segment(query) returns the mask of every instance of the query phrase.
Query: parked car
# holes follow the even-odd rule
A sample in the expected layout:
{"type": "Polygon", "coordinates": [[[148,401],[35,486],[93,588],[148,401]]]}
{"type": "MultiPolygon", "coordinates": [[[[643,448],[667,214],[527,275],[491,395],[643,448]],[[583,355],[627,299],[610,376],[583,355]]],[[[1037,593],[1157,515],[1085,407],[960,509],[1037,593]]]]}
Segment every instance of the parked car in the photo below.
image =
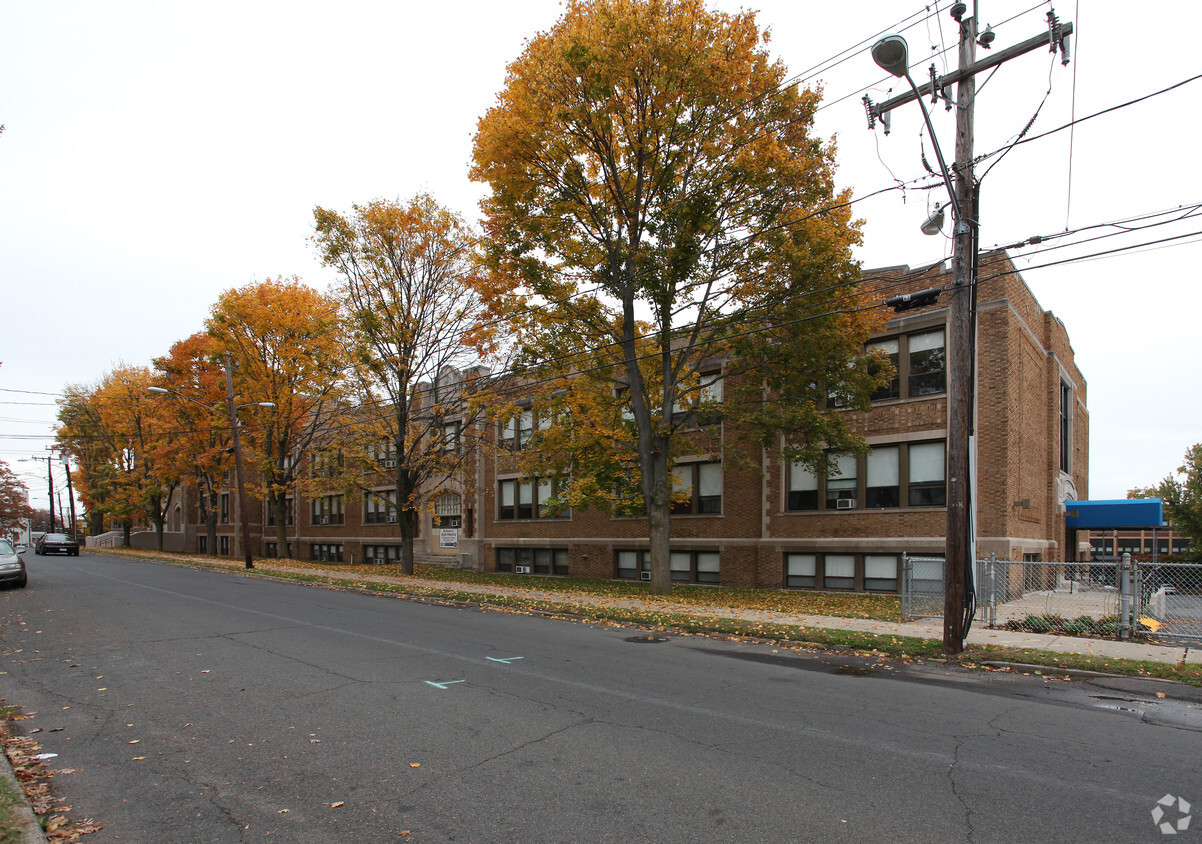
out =
{"type": "Polygon", "coordinates": [[[79,556],[79,545],[77,541],[66,534],[50,533],[39,538],[35,545],[35,554],[39,555],[56,554],[65,554],[75,556],[79,556]]]}
{"type": "Polygon", "coordinates": [[[0,540],[0,583],[9,584],[21,588],[25,587],[27,583],[27,574],[24,562],[11,544],[5,540],[0,540]]]}

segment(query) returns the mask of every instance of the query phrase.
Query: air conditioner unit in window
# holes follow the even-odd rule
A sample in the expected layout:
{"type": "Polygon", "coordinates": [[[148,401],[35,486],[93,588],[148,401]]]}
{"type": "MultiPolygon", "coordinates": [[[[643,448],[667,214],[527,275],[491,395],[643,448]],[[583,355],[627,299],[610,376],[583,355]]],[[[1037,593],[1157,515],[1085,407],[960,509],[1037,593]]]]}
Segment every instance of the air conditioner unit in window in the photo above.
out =
{"type": "Polygon", "coordinates": [[[531,574],[531,566],[525,566],[519,565],[514,568],[515,573],[520,574],[531,574]]]}
{"type": "Polygon", "coordinates": [[[397,521],[397,517],[395,514],[391,514],[387,516],[387,522],[394,523],[397,521]]]}
{"type": "Polygon", "coordinates": [[[837,499],[836,508],[842,510],[846,510],[855,509],[856,503],[855,499],[837,499]]]}
{"type": "Polygon", "coordinates": [[[397,461],[394,459],[388,459],[384,461],[385,468],[395,469],[397,465],[397,461]]]}
{"type": "Polygon", "coordinates": [[[651,573],[648,571],[641,571],[640,574],[640,579],[643,581],[651,581],[651,573]]]}
{"type": "Polygon", "coordinates": [[[320,516],[317,520],[317,524],[323,524],[323,525],[328,523],[328,516],[320,516]]]}
{"type": "Polygon", "coordinates": [[[372,562],[377,565],[381,565],[385,564],[385,558],[373,558],[372,562]]]}

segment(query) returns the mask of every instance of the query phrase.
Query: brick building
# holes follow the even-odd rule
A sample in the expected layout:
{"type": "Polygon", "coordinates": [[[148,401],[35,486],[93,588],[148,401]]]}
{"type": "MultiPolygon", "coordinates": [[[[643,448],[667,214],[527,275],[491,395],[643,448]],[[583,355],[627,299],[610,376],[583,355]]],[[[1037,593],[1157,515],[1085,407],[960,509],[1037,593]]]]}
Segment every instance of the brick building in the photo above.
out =
{"type": "MultiPolygon", "coordinates": [[[[863,272],[862,284],[880,299],[947,286],[935,302],[895,314],[883,334],[870,341],[895,363],[897,377],[876,395],[870,412],[838,409],[873,449],[865,456],[837,456],[837,470],[824,477],[778,459],[777,449],[738,443],[759,467],[757,472],[721,460],[736,434],[719,426],[721,442],[677,463],[682,484],[692,490],[691,501],[676,508],[672,522],[672,570],[676,580],[741,587],[779,587],[896,592],[901,553],[941,555],[944,548],[947,420],[946,361],[969,350],[946,347],[951,275],[942,264],[920,271],[901,266],[863,272]]],[[[1086,497],[1088,480],[1088,418],[1085,381],[1076,365],[1065,326],[1043,309],[1003,251],[981,255],[977,300],[975,435],[977,556],[1052,561],[1085,558],[1089,539],[1066,531],[1064,502],[1086,497]]],[[[598,578],[639,578],[648,557],[646,520],[586,509],[554,513],[542,505],[553,491],[549,483],[520,477],[511,451],[539,421],[521,416],[489,422],[488,433],[507,447],[476,449],[468,477],[430,490],[417,550],[419,557],[485,570],[598,578]]],[[[376,496],[350,506],[333,493],[293,504],[289,550],[275,548],[264,507],[251,502],[251,529],[256,553],[345,563],[395,560],[399,541],[394,512],[376,496]]],[[[220,554],[239,555],[235,500],[219,526],[220,554]]],[[[199,551],[195,506],[183,503],[187,517],[169,545],[199,551]]],[[[388,494],[382,473],[377,492],[388,494]]]]}

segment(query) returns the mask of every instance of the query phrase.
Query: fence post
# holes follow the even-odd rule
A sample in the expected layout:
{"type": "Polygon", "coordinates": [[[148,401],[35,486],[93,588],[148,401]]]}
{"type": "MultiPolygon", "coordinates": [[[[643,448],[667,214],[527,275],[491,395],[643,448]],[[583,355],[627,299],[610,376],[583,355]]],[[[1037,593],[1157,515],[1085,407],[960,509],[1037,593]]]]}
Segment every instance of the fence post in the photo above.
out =
{"type": "Polygon", "coordinates": [[[988,620],[988,624],[991,628],[996,626],[996,592],[995,588],[996,578],[996,572],[995,568],[996,560],[996,553],[991,553],[988,566],[988,577],[989,587],[987,616],[988,620]]]}
{"type": "Polygon", "coordinates": [[[1125,641],[1131,638],[1131,588],[1132,584],[1131,569],[1131,556],[1129,552],[1123,552],[1120,567],[1120,601],[1119,624],[1119,638],[1125,641]]]}
{"type": "Polygon", "coordinates": [[[912,586],[911,579],[910,563],[908,554],[903,551],[902,558],[902,620],[905,621],[909,619],[909,597],[912,586]]]}

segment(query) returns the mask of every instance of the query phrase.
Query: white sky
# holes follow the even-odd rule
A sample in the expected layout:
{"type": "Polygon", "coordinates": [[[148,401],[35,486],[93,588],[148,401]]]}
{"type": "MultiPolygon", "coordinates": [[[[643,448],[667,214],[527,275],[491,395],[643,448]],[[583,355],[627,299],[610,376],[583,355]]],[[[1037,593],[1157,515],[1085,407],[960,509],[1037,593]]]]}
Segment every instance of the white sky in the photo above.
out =
{"type": "MultiPolygon", "coordinates": [[[[52,443],[53,396],[69,383],[94,382],[117,363],[144,364],[199,328],[220,291],[269,276],[297,274],[319,288],[331,281],[308,241],[315,204],[346,211],[352,203],[428,192],[474,220],[483,189],[467,180],[472,135],[527,38],[553,24],[563,9],[551,0],[437,2],[213,0],[205,3],[61,1],[5,4],[0,16],[0,258],[5,324],[0,352],[0,458],[27,474],[35,504],[45,505],[45,464],[17,463],[52,443]]],[[[1023,272],[1040,303],[1065,322],[1088,387],[1091,433],[1089,498],[1121,498],[1130,486],[1152,484],[1177,467],[1187,447],[1202,438],[1195,341],[1187,329],[1202,307],[1199,237],[1187,237],[1159,247],[1023,272]]],[[[1202,170],[1194,163],[1201,80],[1015,149],[982,182],[982,248],[1202,202],[1202,170]]],[[[1032,135],[1062,126],[1077,118],[1142,97],[1201,72],[1192,40],[1202,26],[1202,4],[1142,5],[1116,0],[1073,0],[1055,10],[1076,28],[1067,69],[1042,49],[1009,62],[980,90],[976,112],[976,153],[998,150],[1022,129],[1052,85],[1032,135]]],[[[759,22],[772,30],[771,50],[797,75],[866,40],[846,61],[819,73],[830,105],[820,112],[819,135],[839,138],[840,182],[861,195],[923,175],[920,111],[912,103],[895,111],[893,134],[868,131],[859,92],[866,85],[877,102],[902,89],[875,66],[866,50],[876,37],[925,6],[900,0],[861,0],[853,4],[761,0],[759,22]]],[[[942,191],[891,191],[856,205],[865,225],[864,267],[925,263],[950,255],[950,240],[920,235],[918,226],[942,191]]],[[[1046,3],[1004,25],[1035,1],[983,0],[980,19],[996,27],[995,51],[1046,30],[1046,3]]],[[[1019,268],[1202,230],[1202,217],[1071,248],[1018,259],[1019,268]]],[[[955,29],[944,1],[937,16],[905,32],[920,85],[934,44],[953,48],[938,61],[955,65],[955,29]]],[[[948,161],[953,157],[952,116],[939,107],[932,114],[948,161]]],[[[742,3],[711,0],[711,6],[733,11],[742,3]]]]}

